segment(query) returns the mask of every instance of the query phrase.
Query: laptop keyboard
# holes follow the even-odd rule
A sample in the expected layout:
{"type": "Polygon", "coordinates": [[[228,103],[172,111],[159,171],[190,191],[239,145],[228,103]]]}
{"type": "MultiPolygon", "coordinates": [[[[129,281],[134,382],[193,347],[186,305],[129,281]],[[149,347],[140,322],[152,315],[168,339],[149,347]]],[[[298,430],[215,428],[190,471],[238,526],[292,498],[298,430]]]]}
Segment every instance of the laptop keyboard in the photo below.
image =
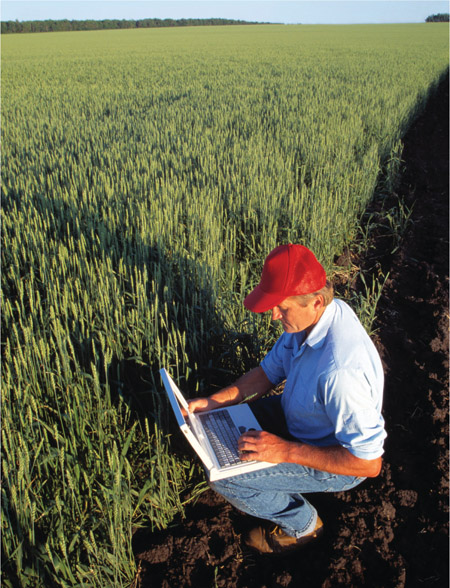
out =
{"type": "Polygon", "coordinates": [[[239,458],[239,454],[237,442],[241,434],[239,430],[233,422],[227,410],[223,410],[210,413],[196,415],[200,418],[206,434],[221,467],[229,466],[240,463],[248,463],[243,461],[239,458]]]}

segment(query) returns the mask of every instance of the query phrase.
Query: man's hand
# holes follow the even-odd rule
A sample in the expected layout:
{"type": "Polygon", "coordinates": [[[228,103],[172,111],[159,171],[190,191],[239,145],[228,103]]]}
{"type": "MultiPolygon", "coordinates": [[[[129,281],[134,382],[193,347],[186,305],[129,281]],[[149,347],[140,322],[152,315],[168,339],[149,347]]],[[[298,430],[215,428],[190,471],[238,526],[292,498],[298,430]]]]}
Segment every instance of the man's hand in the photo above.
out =
{"type": "MultiPolygon", "coordinates": [[[[248,372],[242,376],[233,384],[224,388],[207,398],[196,398],[188,401],[189,407],[189,413],[196,412],[202,412],[233,405],[246,401],[250,396],[254,399],[269,391],[272,385],[260,366],[248,372]]],[[[186,415],[184,410],[182,410],[185,417],[186,415]]]]}
{"type": "Polygon", "coordinates": [[[240,451],[240,457],[243,461],[258,460],[273,463],[289,462],[289,450],[292,443],[265,431],[249,430],[242,435],[238,442],[238,447],[240,451]]]}
{"type": "Polygon", "coordinates": [[[198,412],[202,412],[212,410],[218,408],[221,404],[212,398],[204,397],[206,398],[198,398],[192,399],[187,401],[189,406],[189,413],[198,412]]]}

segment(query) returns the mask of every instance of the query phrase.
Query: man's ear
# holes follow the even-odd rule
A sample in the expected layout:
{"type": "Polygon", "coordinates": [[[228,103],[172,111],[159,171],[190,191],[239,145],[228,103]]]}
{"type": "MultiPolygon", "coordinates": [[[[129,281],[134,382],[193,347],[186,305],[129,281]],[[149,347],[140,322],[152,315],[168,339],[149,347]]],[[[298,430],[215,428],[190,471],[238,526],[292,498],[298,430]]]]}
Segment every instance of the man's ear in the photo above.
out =
{"type": "Polygon", "coordinates": [[[318,295],[317,295],[314,301],[314,308],[316,311],[319,310],[325,306],[324,299],[324,297],[320,294],[318,295]]]}

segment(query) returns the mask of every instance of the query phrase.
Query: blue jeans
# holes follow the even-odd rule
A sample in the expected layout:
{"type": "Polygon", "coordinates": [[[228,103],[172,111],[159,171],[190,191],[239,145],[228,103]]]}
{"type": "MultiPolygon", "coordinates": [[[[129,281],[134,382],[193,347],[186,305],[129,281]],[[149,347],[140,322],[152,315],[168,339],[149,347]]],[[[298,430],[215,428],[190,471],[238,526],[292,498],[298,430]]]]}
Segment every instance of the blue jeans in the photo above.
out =
{"type": "MultiPolygon", "coordinates": [[[[287,534],[298,538],[313,531],[317,520],[317,510],[304,498],[303,493],[344,491],[356,486],[366,478],[337,475],[290,463],[281,463],[274,466],[210,483],[211,488],[220,494],[238,509],[253,516],[271,521],[280,526],[287,534]]],[[[279,396],[274,396],[256,401],[250,405],[263,429],[287,439],[293,439],[287,431],[279,396]]]]}

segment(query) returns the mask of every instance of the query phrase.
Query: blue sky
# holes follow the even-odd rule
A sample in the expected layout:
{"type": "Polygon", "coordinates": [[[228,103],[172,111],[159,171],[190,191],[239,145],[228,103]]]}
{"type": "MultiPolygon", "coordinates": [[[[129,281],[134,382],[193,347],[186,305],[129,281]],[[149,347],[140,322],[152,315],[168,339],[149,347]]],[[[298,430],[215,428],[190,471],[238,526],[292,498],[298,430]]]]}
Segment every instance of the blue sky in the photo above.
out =
{"type": "Polygon", "coordinates": [[[330,24],[423,22],[428,15],[449,11],[449,2],[429,0],[349,0],[304,0],[274,1],[248,0],[244,1],[232,0],[213,1],[197,0],[169,0],[159,1],[137,0],[80,0],[76,1],[64,0],[1,0],[1,20],[25,20],[66,19],[73,20],[114,18],[123,19],[156,18],[227,18],[257,21],[312,24],[330,24]]]}

